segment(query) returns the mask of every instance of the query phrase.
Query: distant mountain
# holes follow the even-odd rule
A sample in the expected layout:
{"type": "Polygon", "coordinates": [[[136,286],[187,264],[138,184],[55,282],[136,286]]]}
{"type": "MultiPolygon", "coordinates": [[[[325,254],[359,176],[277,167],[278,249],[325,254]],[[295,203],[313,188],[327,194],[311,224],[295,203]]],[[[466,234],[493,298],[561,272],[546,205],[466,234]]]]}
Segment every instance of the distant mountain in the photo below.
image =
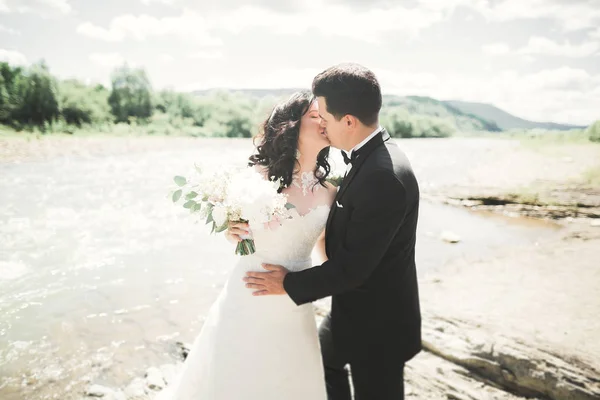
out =
{"type": "Polygon", "coordinates": [[[384,95],[383,99],[384,113],[386,108],[398,107],[406,109],[411,115],[432,117],[437,118],[451,122],[455,126],[456,130],[464,132],[485,131],[497,132],[501,130],[495,123],[480,117],[480,116],[465,112],[449,106],[443,102],[429,97],[419,96],[406,96],[384,95]]]}
{"type": "MultiPolygon", "coordinates": [[[[513,129],[531,129],[538,128],[554,130],[561,130],[580,129],[586,127],[564,124],[559,124],[548,122],[536,122],[523,119],[510,114],[490,104],[459,101],[441,101],[433,98],[422,96],[409,96],[383,95],[383,107],[398,107],[406,109],[412,115],[434,117],[451,121],[457,130],[465,132],[476,131],[487,131],[496,132],[513,129]]],[[[271,97],[284,98],[299,90],[307,90],[296,88],[268,89],[255,88],[251,89],[222,89],[199,90],[192,93],[201,97],[217,90],[221,90],[257,98],[271,97]]]]}
{"type": "Polygon", "coordinates": [[[538,128],[552,130],[560,130],[581,129],[586,127],[566,124],[560,124],[548,122],[538,122],[526,120],[515,116],[506,112],[491,104],[459,101],[443,101],[441,102],[464,113],[475,115],[498,125],[502,130],[519,129],[531,129],[538,128]]]}

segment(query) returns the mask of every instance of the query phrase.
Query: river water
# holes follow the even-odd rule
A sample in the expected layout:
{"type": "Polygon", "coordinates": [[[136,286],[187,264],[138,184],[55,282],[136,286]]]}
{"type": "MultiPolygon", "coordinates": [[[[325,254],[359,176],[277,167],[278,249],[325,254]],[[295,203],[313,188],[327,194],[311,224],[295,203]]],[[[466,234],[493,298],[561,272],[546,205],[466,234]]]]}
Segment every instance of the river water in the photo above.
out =
{"type": "MultiPolygon", "coordinates": [[[[0,165],[0,400],[77,399],[88,382],[118,386],[126,383],[150,366],[170,361],[173,340],[190,342],[201,328],[203,318],[222,287],[234,262],[233,248],[223,237],[210,235],[205,225],[193,223],[185,211],[173,205],[168,197],[173,175],[188,173],[194,162],[226,167],[243,164],[252,148],[249,140],[198,140],[197,145],[183,149],[178,147],[140,153],[89,157],[63,157],[47,161],[0,165]]],[[[422,201],[417,256],[419,275],[423,276],[457,257],[490,257],[501,247],[534,243],[557,233],[551,225],[504,217],[473,213],[465,210],[422,201]],[[440,233],[448,229],[461,237],[461,243],[451,245],[440,240],[440,233]]],[[[415,169],[423,187],[436,184],[435,179],[444,179],[444,165],[463,155],[434,154],[421,142],[401,141],[411,157],[417,159],[415,169]]],[[[341,157],[336,153],[332,160],[336,170],[342,169],[341,157]]]]}

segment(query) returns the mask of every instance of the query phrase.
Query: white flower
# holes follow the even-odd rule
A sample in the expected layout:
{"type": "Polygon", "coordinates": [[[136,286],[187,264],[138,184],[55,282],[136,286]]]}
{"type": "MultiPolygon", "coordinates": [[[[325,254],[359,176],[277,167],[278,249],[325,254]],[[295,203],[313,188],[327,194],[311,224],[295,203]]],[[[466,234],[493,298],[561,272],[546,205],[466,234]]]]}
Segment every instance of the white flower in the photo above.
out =
{"type": "Polygon", "coordinates": [[[227,208],[222,205],[217,205],[213,208],[212,213],[212,217],[217,227],[221,227],[227,222],[228,214],[227,208]]]}

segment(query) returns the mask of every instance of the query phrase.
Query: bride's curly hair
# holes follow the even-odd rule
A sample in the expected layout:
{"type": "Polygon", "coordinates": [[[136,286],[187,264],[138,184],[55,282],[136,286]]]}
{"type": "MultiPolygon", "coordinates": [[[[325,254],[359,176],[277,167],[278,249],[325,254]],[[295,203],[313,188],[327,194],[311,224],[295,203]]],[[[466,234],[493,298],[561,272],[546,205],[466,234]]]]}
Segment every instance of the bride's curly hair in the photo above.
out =
{"type": "MultiPolygon", "coordinates": [[[[254,142],[256,149],[256,153],[249,157],[249,166],[259,165],[265,167],[268,171],[268,177],[275,180],[281,180],[280,192],[292,183],[294,173],[299,170],[300,165],[296,157],[298,146],[301,119],[316,99],[310,91],[302,91],[294,93],[285,103],[275,106],[270,116],[262,125],[261,133],[255,137],[254,142]]],[[[317,183],[325,187],[326,179],[331,169],[328,159],[330,147],[328,146],[319,152],[314,174],[318,181],[317,183]]]]}

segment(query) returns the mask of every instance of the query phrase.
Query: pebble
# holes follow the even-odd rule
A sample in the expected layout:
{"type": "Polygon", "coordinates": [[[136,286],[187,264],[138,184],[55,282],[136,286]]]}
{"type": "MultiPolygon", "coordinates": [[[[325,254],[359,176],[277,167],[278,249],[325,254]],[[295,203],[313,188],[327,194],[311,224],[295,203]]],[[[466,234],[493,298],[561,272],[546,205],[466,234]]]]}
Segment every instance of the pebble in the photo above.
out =
{"type": "Polygon", "coordinates": [[[155,367],[152,367],[147,369],[146,376],[146,383],[149,388],[153,390],[160,390],[166,386],[165,381],[163,378],[163,375],[159,369],[155,367]]]}
{"type": "Polygon", "coordinates": [[[176,366],[172,364],[161,365],[160,370],[162,376],[167,385],[171,384],[173,382],[177,375],[178,370],[176,366]]]}
{"type": "Polygon", "coordinates": [[[125,395],[129,398],[142,398],[146,396],[146,381],[142,378],[137,377],[127,387],[125,390],[125,395]]]}
{"type": "Polygon", "coordinates": [[[95,384],[91,386],[86,390],[85,394],[90,397],[106,398],[109,396],[113,394],[113,390],[109,388],[103,386],[101,385],[95,384]]]}
{"type": "Polygon", "coordinates": [[[452,232],[448,231],[444,231],[441,235],[441,239],[446,242],[451,243],[456,243],[460,242],[461,238],[456,234],[452,232]]]}

